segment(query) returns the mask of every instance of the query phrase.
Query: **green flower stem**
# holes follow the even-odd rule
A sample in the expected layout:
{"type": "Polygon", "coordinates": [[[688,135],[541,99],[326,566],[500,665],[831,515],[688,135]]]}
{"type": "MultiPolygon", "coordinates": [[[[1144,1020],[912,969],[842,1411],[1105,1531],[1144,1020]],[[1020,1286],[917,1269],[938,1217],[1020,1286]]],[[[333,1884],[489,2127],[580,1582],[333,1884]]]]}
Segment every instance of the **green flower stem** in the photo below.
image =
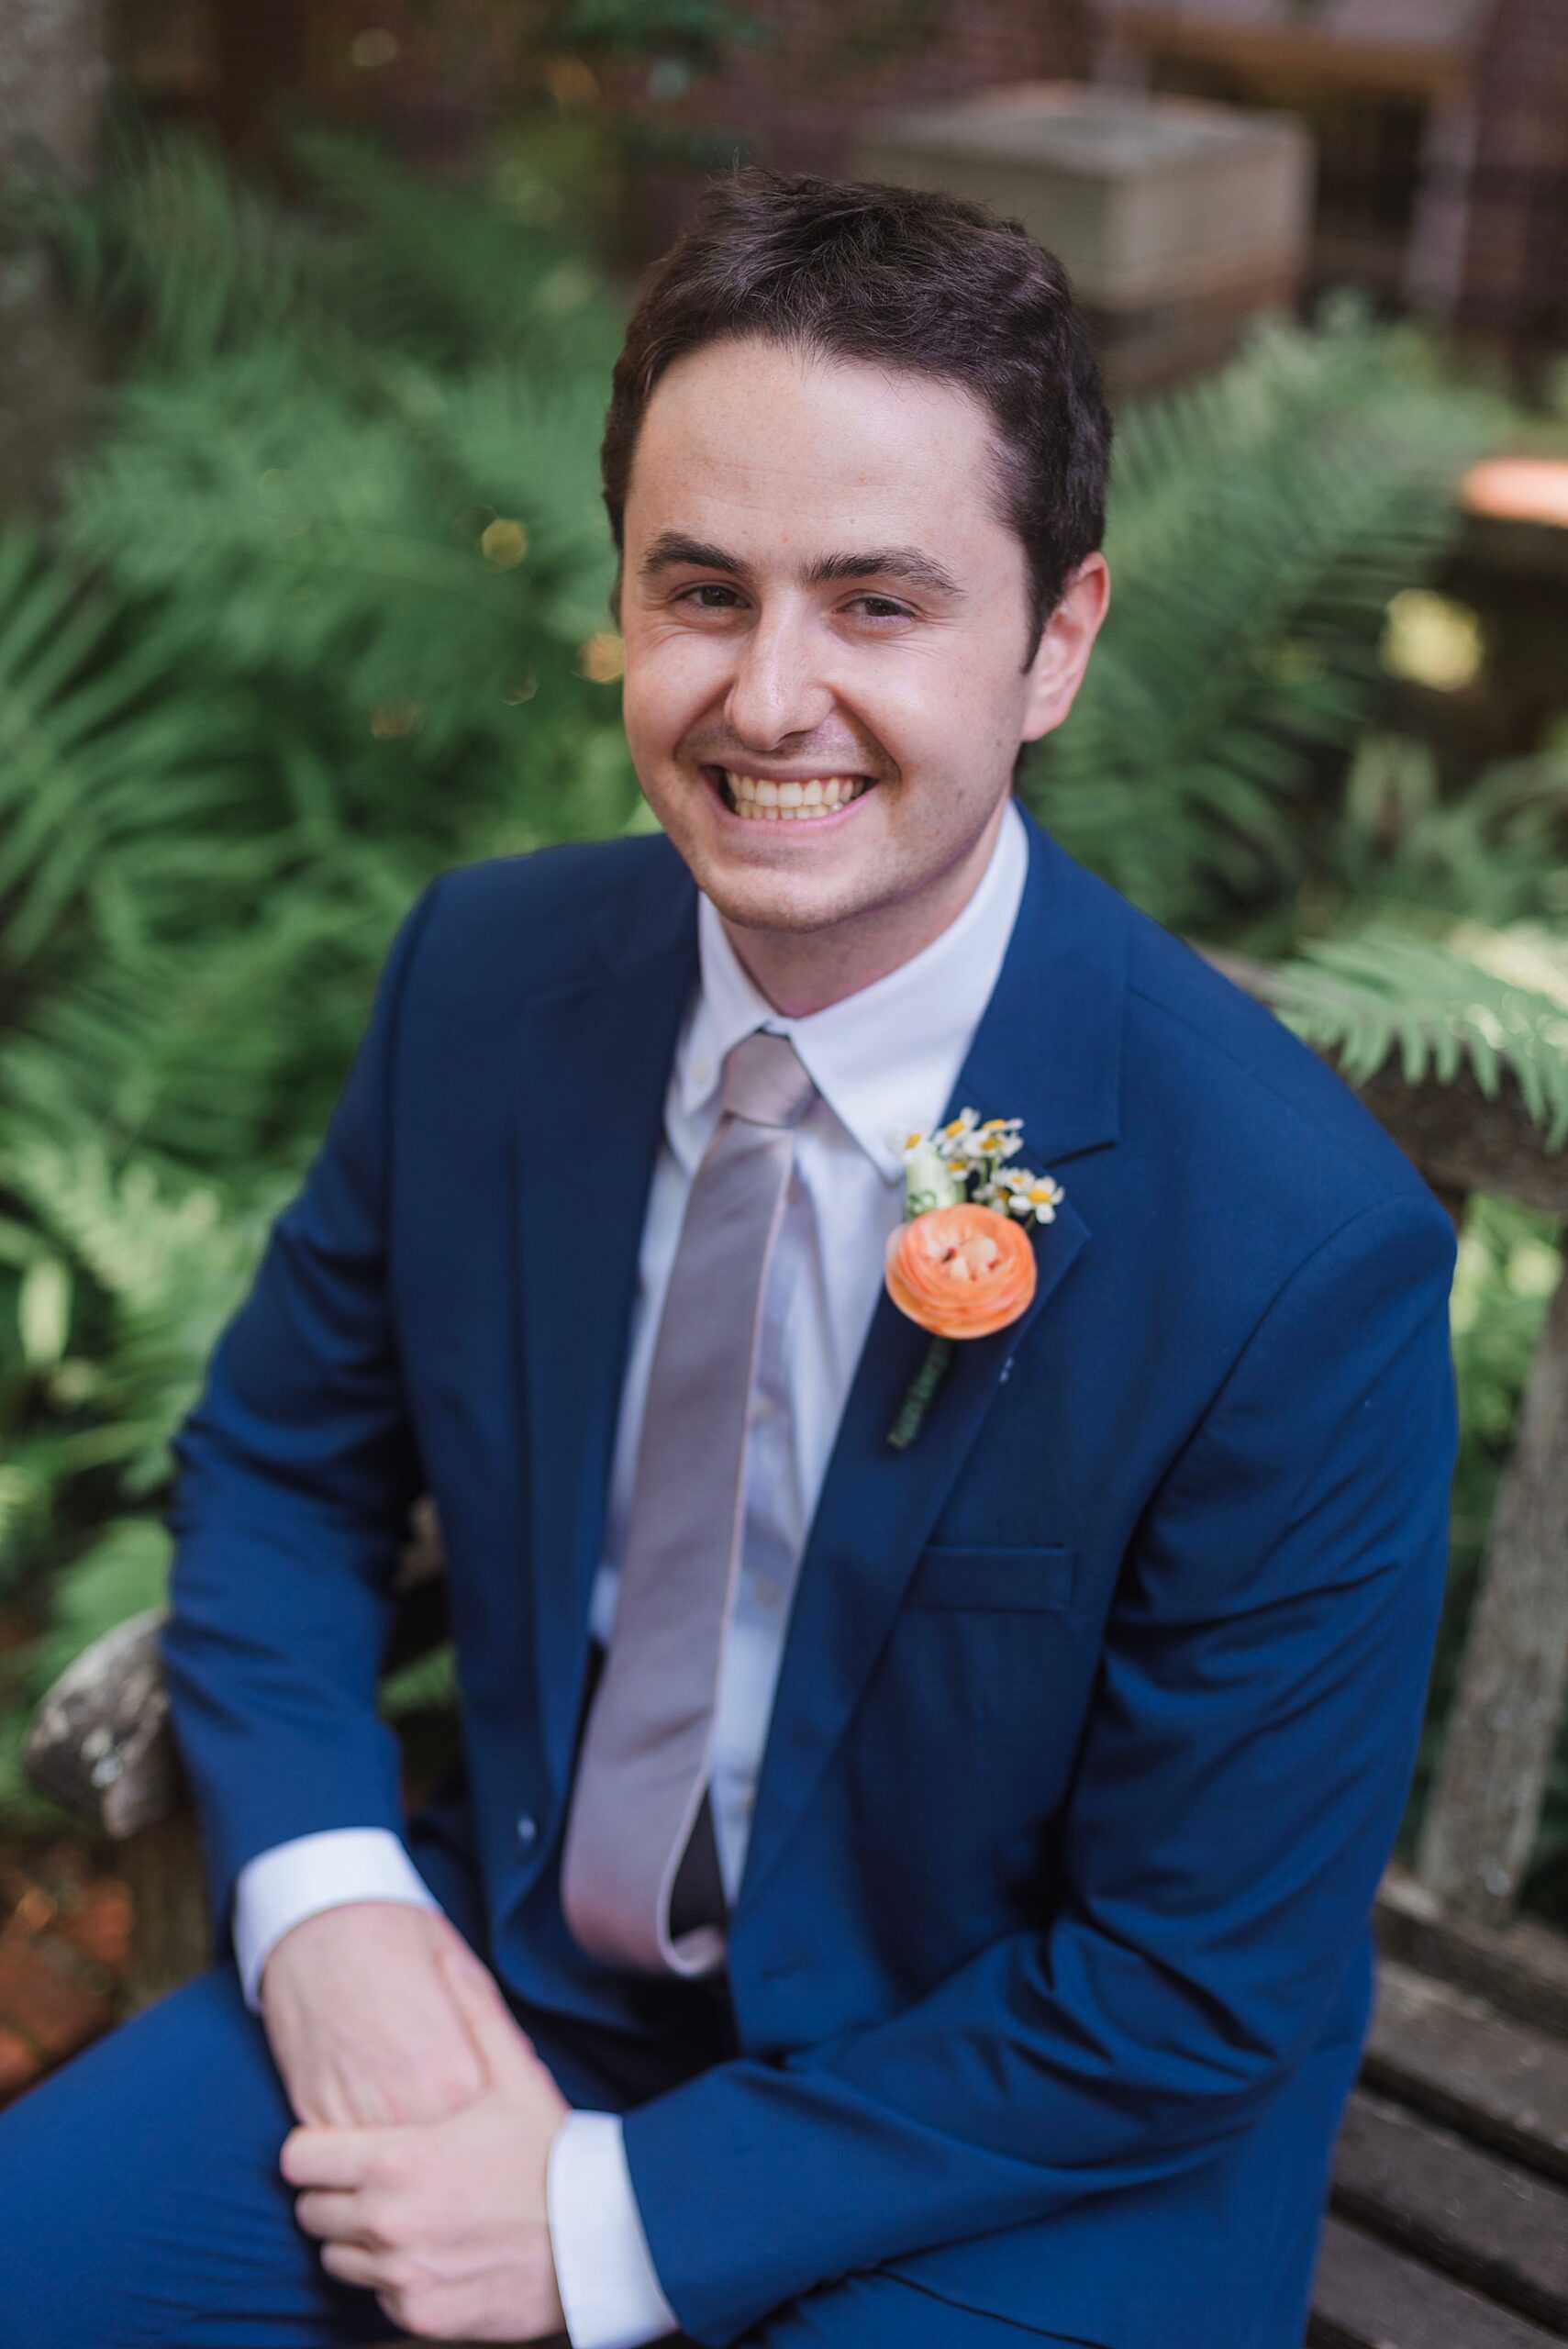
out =
{"type": "Polygon", "coordinates": [[[910,1385],[896,1419],[885,1440],[895,1448],[905,1449],[914,1438],[928,1404],[940,1385],[956,1351],[955,1341],[939,1337],[933,1339],[921,1366],[910,1385]]]}

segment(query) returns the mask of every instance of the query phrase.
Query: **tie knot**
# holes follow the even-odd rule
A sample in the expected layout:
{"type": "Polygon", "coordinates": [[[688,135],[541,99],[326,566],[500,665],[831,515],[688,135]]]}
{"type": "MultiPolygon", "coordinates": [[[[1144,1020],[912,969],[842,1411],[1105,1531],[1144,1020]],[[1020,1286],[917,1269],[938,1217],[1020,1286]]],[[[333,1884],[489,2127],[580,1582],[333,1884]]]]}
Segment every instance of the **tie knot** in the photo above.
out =
{"type": "Polygon", "coordinates": [[[816,1095],[815,1085],[788,1037],[758,1030],[732,1046],[724,1062],[722,1111],[753,1123],[773,1128],[795,1125],[816,1095]]]}

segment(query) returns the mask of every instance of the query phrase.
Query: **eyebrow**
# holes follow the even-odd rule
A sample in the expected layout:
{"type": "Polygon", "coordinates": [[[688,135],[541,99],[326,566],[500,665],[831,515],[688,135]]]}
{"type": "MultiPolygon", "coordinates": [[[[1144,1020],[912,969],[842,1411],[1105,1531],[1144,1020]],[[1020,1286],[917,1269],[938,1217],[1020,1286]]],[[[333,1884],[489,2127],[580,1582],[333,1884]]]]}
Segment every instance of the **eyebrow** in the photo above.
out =
{"type": "MultiPolygon", "coordinates": [[[[849,551],[815,557],[801,573],[803,584],[811,586],[876,576],[894,578],[959,601],[964,593],[949,570],[915,546],[895,545],[862,551],[849,551]]],[[[750,576],[747,564],[725,550],[676,530],[663,530],[654,538],[639,566],[639,579],[647,584],[666,570],[682,564],[711,570],[741,579],[750,576]]]]}

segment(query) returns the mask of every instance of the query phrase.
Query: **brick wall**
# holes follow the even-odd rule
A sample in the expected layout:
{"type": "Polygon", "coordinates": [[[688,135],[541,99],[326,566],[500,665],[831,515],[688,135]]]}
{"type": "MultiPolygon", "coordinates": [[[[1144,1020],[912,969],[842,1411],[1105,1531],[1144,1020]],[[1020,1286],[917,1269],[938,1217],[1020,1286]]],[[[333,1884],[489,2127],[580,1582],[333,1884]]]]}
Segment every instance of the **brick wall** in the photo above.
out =
{"type": "Polygon", "coordinates": [[[851,130],[868,111],[1026,78],[1086,73],[1092,55],[1095,0],[732,0],[766,35],[760,46],[729,48],[723,71],[679,90],[645,64],[600,79],[565,59],[553,64],[534,39],[550,12],[492,0],[266,0],[266,6],[236,6],[231,0],[112,0],[121,66],[156,112],[184,115],[218,129],[230,149],[251,161],[267,152],[276,109],[296,100],[316,115],[380,131],[422,164],[461,169],[548,86],[571,104],[602,97],[629,117],[642,152],[623,201],[624,257],[635,266],[662,250],[682,220],[703,174],[728,167],[734,156],[831,175],[846,172],[851,130]]]}
{"type": "Polygon", "coordinates": [[[617,93],[638,121],[698,134],[706,151],[695,171],[646,163],[639,173],[626,232],[630,259],[644,260],[662,250],[684,218],[702,169],[724,169],[732,158],[830,176],[847,174],[851,135],[870,112],[1003,83],[1086,73],[1093,50],[1093,9],[1086,0],[757,0],[754,12],[773,37],[765,47],[735,50],[721,75],[705,80],[680,99],[656,102],[628,84],[617,93]]]}
{"type": "Polygon", "coordinates": [[[1568,348],[1568,0],[1498,0],[1479,76],[1470,211],[1461,297],[1462,322],[1518,352],[1568,348]]]}
{"type": "Polygon", "coordinates": [[[1207,6],[1149,8],[1133,0],[1100,0],[1105,21],[1123,25],[1115,56],[1134,59],[1158,85],[1290,108],[1310,118],[1321,142],[1316,273],[1322,281],[1366,283],[1396,303],[1411,302],[1491,340],[1518,363],[1568,349],[1568,0],[1492,0],[1483,7],[1453,1],[1427,14],[1435,39],[1412,43],[1412,0],[1356,0],[1356,6],[1296,15],[1287,67],[1284,48],[1241,39],[1237,27],[1282,21],[1281,0],[1208,0],[1207,6]]]}

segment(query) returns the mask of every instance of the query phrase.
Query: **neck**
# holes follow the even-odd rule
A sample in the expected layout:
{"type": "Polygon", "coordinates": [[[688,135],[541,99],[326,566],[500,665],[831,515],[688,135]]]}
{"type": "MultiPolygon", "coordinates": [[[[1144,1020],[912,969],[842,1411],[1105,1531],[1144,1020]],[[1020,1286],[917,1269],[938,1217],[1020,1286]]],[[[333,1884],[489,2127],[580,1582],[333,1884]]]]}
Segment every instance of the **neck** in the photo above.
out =
{"type": "Polygon", "coordinates": [[[722,925],[740,963],[775,1012],[784,1017],[803,1018],[856,994],[914,958],[947,929],[969,903],[988,866],[1011,795],[1005,795],[970,850],[909,897],[882,903],[819,930],[784,931],[738,925],[720,914],[722,925]]]}

